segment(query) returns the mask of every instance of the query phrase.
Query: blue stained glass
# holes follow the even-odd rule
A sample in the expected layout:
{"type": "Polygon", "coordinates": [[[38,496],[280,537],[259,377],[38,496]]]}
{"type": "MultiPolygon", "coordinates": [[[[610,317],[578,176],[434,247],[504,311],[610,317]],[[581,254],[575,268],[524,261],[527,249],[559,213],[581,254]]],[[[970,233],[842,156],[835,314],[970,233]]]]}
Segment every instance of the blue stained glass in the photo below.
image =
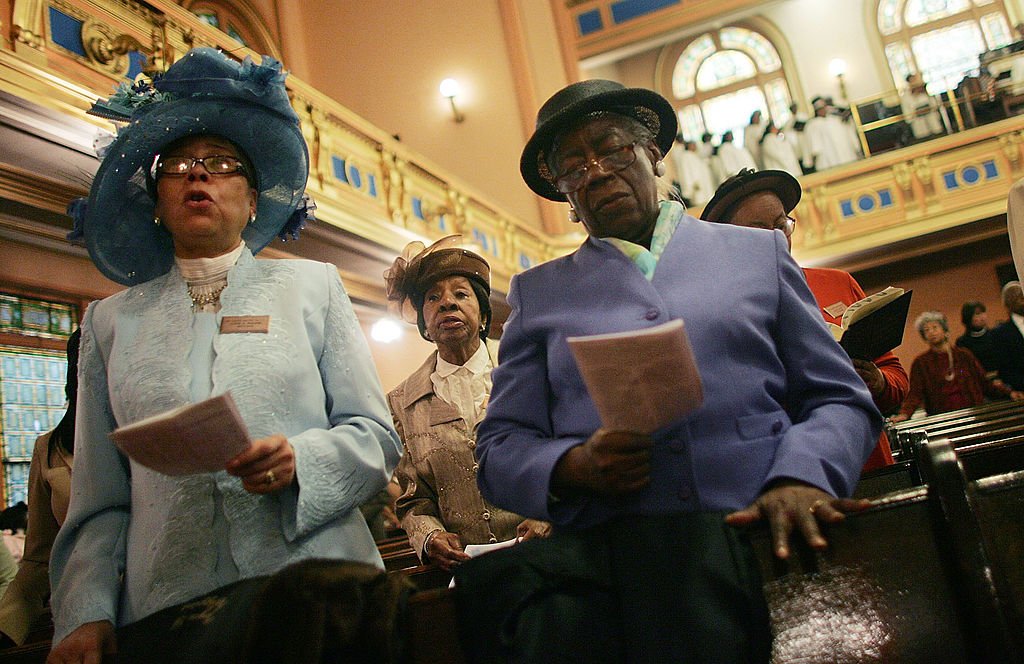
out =
{"type": "Polygon", "coordinates": [[[951,171],[943,173],[943,181],[945,186],[947,190],[953,190],[959,188],[959,184],[956,178],[955,172],[951,171]]]}
{"type": "Polygon", "coordinates": [[[961,176],[964,181],[969,184],[976,184],[980,179],[981,175],[978,169],[972,165],[963,169],[961,176]]]}
{"type": "Polygon", "coordinates": [[[841,201],[840,202],[840,207],[841,213],[844,218],[852,217],[854,213],[851,200],[846,199],[841,201]]]}
{"type": "Polygon", "coordinates": [[[998,177],[999,174],[997,166],[995,162],[991,160],[984,161],[982,165],[985,171],[986,179],[992,179],[998,177]]]}
{"type": "Polygon", "coordinates": [[[413,197],[411,200],[411,205],[414,216],[421,220],[425,220],[425,216],[422,207],[422,199],[418,197],[413,197]]]}
{"type": "Polygon", "coordinates": [[[349,180],[352,186],[357,189],[360,189],[362,185],[362,180],[360,171],[354,166],[350,166],[348,170],[349,180]]]}

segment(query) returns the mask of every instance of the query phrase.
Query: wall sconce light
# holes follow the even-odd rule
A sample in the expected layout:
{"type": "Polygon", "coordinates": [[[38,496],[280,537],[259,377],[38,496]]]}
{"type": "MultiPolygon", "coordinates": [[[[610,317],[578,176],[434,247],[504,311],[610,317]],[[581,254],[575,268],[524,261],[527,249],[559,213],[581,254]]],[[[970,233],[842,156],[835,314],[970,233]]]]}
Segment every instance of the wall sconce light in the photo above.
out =
{"type": "Polygon", "coordinates": [[[457,109],[455,98],[460,94],[460,87],[458,81],[452,78],[446,78],[440,84],[439,89],[442,96],[448,99],[453,113],[454,121],[460,124],[466,117],[457,109]]]}
{"type": "Polygon", "coordinates": [[[394,342],[403,336],[402,324],[390,317],[382,317],[371,326],[371,338],[376,341],[385,344],[394,342]]]}
{"type": "Polygon", "coordinates": [[[842,58],[834,58],[829,63],[829,73],[838,80],[838,84],[841,98],[848,101],[848,97],[845,82],[845,75],[847,71],[847,63],[842,58]]]}

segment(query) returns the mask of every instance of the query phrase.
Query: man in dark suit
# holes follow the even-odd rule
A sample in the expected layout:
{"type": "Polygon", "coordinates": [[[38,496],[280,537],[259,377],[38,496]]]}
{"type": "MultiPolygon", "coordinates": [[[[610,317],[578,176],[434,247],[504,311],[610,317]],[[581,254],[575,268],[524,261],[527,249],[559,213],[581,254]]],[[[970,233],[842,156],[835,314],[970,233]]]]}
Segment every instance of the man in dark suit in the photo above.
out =
{"type": "Polygon", "coordinates": [[[1002,288],[1002,300],[1008,311],[1010,318],[992,330],[993,345],[995,349],[996,363],[999,378],[1015,390],[1024,390],[1024,291],[1019,281],[1010,281],[1002,288]]]}

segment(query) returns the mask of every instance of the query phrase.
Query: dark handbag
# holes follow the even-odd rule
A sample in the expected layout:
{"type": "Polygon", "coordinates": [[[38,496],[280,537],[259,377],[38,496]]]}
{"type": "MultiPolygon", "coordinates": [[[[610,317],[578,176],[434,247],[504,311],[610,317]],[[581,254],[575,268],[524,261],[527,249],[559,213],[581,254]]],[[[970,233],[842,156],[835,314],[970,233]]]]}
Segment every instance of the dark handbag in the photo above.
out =
{"type": "Polygon", "coordinates": [[[309,560],[296,563],[272,576],[242,580],[201,597],[161,611],[118,630],[118,663],[175,664],[310,664],[334,662],[398,662],[404,653],[404,609],[413,585],[403,575],[390,575],[369,564],[332,560],[309,560]]]}

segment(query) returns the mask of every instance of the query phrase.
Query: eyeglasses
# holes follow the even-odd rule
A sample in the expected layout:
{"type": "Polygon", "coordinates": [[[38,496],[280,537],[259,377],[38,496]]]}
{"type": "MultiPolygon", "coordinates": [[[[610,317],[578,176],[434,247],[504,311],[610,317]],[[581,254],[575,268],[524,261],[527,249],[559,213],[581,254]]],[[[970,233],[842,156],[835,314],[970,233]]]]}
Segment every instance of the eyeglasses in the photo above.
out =
{"type": "Polygon", "coordinates": [[[634,142],[612,150],[594,159],[586,160],[581,164],[561,174],[555,175],[554,184],[557,190],[564,194],[573,193],[582,187],[593,164],[599,174],[605,175],[620,171],[634,163],[637,159],[635,148],[638,143],[634,142]]]}
{"type": "Polygon", "coordinates": [[[155,171],[159,175],[184,176],[198,163],[211,175],[230,175],[236,173],[246,174],[246,170],[241,161],[234,157],[226,155],[214,155],[201,158],[181,156],[182,157],[168,157],[160,159],[156,164],[155,171]]]}
{"type": "Polygon", "coordinates": [[[793,234],[795,227],[796,221],[797,220],[787,215],[782,222],[775,226],[773,230],[781,230],[787,238],[793,234]]]}

